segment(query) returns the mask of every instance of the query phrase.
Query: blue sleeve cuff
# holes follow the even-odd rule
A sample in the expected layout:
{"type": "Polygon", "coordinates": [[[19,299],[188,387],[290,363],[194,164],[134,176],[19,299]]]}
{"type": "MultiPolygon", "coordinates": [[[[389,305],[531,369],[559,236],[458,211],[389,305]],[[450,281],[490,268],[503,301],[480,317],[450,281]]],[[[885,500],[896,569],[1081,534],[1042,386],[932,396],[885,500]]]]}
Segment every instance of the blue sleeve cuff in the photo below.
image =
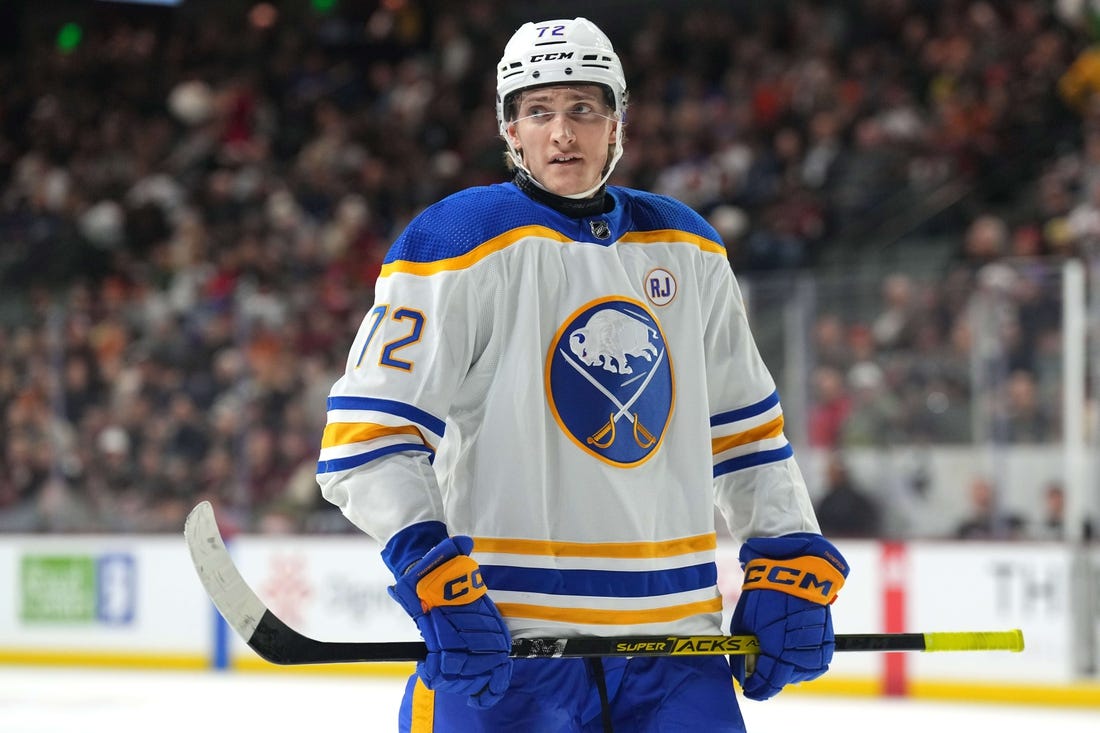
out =
{"type": "Polygon", "coordinates": [[[438,521],[427,521],[408,526],[393,535],[381,552],[382,559],[395,578],[400,578],[407,569],[421,559],[433,548],[449,536],[446,525],[438,521]]]}

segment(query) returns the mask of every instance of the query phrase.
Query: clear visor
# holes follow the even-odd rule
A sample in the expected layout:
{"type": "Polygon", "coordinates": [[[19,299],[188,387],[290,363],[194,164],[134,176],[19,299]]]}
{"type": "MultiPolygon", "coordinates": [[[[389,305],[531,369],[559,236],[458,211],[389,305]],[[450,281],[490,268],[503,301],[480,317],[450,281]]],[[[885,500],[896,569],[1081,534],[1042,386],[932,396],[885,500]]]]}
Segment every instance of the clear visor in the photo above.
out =
{"type": "Polygon", "coordinates": [[[579,126],[592,126],[617,119],[607,107],[584,102],[576,102],[559,109],[553,109],[544,105],[537,105],[525,106],[519,110],[520,116],[513,120],[511,124],[517,124],[521,122],[529,122],[538,126],[548,125],[560,115],[569,123],[579,126]]]}

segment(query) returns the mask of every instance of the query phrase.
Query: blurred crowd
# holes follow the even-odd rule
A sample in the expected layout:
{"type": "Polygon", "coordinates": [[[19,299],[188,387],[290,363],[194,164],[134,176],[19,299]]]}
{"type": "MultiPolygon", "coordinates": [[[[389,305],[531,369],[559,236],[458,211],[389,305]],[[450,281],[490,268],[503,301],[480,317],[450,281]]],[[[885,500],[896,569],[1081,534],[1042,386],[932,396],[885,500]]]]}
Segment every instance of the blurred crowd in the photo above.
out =
{"type": "MultiPolygon", "coordinates": [[[[852,313],[829,307],[844,303],[843,280],[832,281],[834,291],[820,294],[811,337],[814,366],[811,375],[812,399],[808,416],[808,444],[821,448],[886,447],[899,444],[1044,443],[1059,440],[1062,429],[1062,273],[1058,259],[1013,258],[1008,224],[999,216],[983,213],[959,235],[966,259],[949,261],[938,278],[893,270],[866,287],[875,306],[852,313]]],[[[849,296],[860,288],[848,283],[849,296]]]]}
{"type": "MultiPolygon", "coordinates": [[[[420,208],[457,189],[507,178],[494,120],[493,69],[507,36],[526,18],[487,0],[453,3],[391,0],[380,3],[185,3],[185,9],[90,14],[77,44],[58,45],[56,25],[34,24],[27,5],[17,43],[0,54],[0,531],[178,531],[187,510],[201,497],[216,501],[227,524],[253,531],[348,531],[350,526],[320,499],[313,477],[329,386],[340,372],[388,245],[420,208]]],[[[1100,106],[1091,101],[1100,84],[1086,16],[1043,1],[867,0],[833,3],[806,0],[768,3],[637,3],[632,13],[602,12],[598,1],[582,9],[614,37],[631,87],[626,153],[612,182],[676,196],[707,216],[727,241],[731,262],[742,279],[821,266],[838,246],[858,248],[896,220],[946,196],[967,206],[929,210],[920,222],[960,244],[941,276],[922,280],[900,271],[881,278],[881,300],[860,317],[824,310],[816,322],[810,444],[826,448],[908,439],[975,440],[972,358],[979,337],[967,312],[986,307],[999,325],[996,386],[1010,399],[990,401],[1001,440],[1042,441],[1058,437],[1048,397],[1059,389],[1045,356],[1055,349],[1052,290],[1011,263],[1018,257],[1066,257],[1093,252],[1100,233],[1100,106]]]]}

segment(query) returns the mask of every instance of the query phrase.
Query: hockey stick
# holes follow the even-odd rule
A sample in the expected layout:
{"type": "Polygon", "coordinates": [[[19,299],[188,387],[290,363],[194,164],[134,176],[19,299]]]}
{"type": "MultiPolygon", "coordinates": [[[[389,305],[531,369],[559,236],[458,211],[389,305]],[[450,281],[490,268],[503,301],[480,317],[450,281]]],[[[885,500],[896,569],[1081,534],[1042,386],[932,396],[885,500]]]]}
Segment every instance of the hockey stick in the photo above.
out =
{"type": "MultiPolygon", "coordinates": [[[[207,593],[224,618],[259,656],[274,664],[289,665],[383,661],[415,661],[424,659],[427,652],[424,642],[327,642],[309,638],[291,628],[267,608],[245,581],[233,563],[219,532],[212,506],[204,500],[191,511],[185,523],[184,535],[199,578],[207,593]]],[[[607,656],[663,656],[729,654],[755,654],[758,650],[756,637],[749,635],[717,636],[658,636],[531,638],[514,640],[511,655],[515,658],[553,658],[607,656]]],[[[836,651],[961,651],[994,650],[1019,651],[1023,649],[1022,631],[1016,630],[994,632],[957,632],[882,634],[836,634],[836,651]]]]}

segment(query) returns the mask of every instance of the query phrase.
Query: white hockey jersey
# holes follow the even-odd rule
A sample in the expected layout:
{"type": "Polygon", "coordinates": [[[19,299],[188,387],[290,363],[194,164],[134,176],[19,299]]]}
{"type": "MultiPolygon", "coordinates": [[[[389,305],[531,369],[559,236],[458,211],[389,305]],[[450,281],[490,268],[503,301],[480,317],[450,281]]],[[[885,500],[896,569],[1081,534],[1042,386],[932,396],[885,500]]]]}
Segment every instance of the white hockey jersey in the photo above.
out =
{"type": "Polygon", "coordinates": [[[388,253],[377,285],[375,306],[366,316],[350,351],[345,375],[332,388],[317,475],[324,495],[367,533],[384,544],[399,530],[422,521],[444,521],[451,534],[470,534],[491,595],[515,635],[718,634],[723,603],[716,584],[714,506],[719,506],[735,539],[818,529],[808,495],[783,430],[783,417],[775,387],[750,335],[742,299],[717,234],[696,212],[669,198],[611,186],[612,212],[575,220],[537,202],[510,183],[469,189],[431,206],[412,222],[388,253]]]}

